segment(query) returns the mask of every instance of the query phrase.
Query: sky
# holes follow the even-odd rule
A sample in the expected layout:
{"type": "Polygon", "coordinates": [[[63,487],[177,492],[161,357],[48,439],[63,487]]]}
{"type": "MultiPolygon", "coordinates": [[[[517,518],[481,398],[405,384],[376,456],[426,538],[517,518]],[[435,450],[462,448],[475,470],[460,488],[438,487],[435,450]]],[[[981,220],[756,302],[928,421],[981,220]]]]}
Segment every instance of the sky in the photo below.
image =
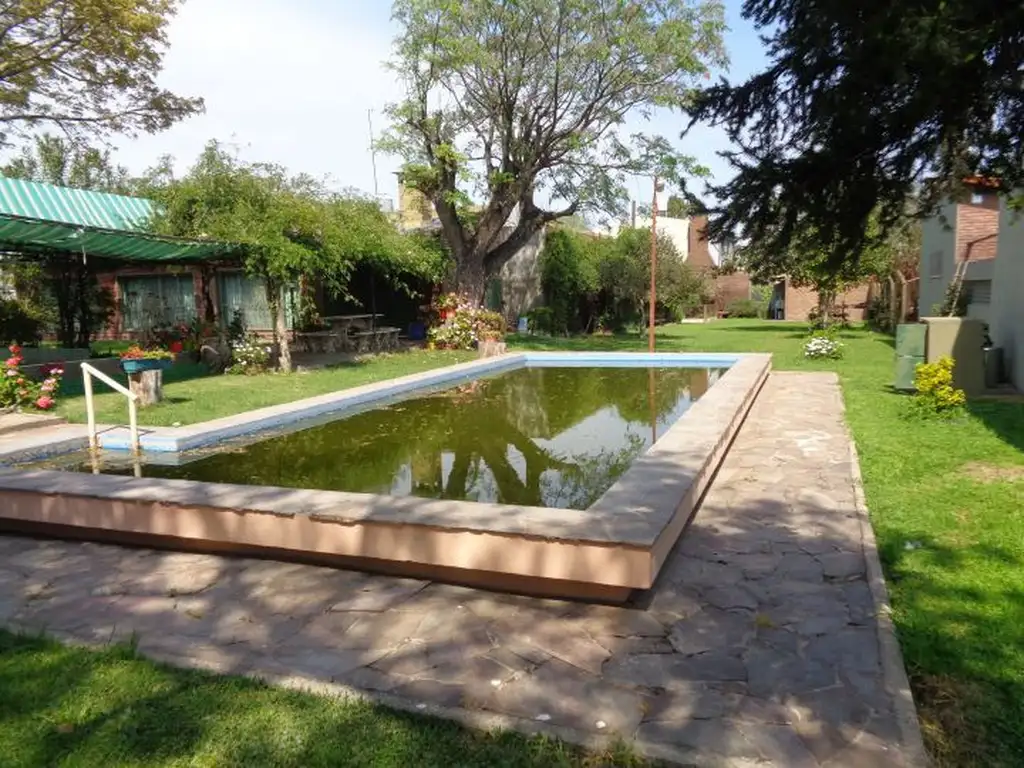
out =
{"type": "MultiPolygon", "coordinates": [[[[280,163],[293,172],[328,178],[332,187],[375,192],[368,112],[378,135],[384,126],[383,106],[402,96],[394,76],[383,67],[395,33],[387,0],[187,0],[171,23],[162,85],[181,95],[204,97],[207,111],[159,134],[115,141],[118,162],[139,173],[165,154],[175,157],[177,170],[184,172],[211,138],[232,146],[244,160],[280,163]]],[[[715,153],[729,145],[721,130],[698,126],[682,141],[678,137],[686,122],[685,116],[664,112],[635,129],[663,135],[710,168],[717,182],[728,177],[727,166],[715,153]]],[[[729,31],[724,41],[730,58],[729,79],[742,79],[764,66],[763,48],[752,27],[739,16],[740,0],[725,0],[729,31]]],[[[398,158],[378,155],[376,178],[380,194],[396,199],[398,158]]],[[[648,200],[651,192],[638,179],[630,193],[639,200],[648,200]]]]}

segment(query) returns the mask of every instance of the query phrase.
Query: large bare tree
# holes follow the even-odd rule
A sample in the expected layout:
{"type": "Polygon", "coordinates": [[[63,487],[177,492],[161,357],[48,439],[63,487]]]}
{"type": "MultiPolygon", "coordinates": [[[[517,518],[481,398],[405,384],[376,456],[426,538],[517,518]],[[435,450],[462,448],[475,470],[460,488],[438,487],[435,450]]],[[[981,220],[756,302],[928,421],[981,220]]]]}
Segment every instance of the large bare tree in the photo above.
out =
{"type": "Polygon", "coordinates": [[[478,299],[483,296],[485,281],[547,222],[587,212],[622,213],[627,198],[624,183],[631,174],[658,172],[672,176],[700,170],[692,159],[679,155],[663,137],[638,134],[624,137],[621,129],[628,115],[649,115],[657,108],[686,109],[697,82],[725,60],[720,36],[724,28],[722,4],[713,0],[540,0],[396,0],[393,14],[401,28],[390,64],[406,88],[406,99],[389,107],[391,129],[381,146],[404,157],[404,181],[423,192],[434,204],[444,236],[456,263],[456,288],[478,299]]]}

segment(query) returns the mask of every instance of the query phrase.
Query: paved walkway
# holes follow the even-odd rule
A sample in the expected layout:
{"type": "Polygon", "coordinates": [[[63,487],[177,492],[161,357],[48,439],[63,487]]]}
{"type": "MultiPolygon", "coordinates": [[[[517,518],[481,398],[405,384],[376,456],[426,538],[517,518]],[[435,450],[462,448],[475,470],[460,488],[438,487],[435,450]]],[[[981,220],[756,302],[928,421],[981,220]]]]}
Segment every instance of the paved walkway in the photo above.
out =
{"type": "Polygon", "coordinates": [[[858,471],[842,421],[842,403],[836,378],[828,374],[773,374],[756,404],[689,530],[666,565],[659,583],[642,605],[629,609],[509,596],[440,584],[276,562],[0,537],[0,621],[11,627],[45,630],[75,641],[100,642],[136,635],[141,652],[172,663],[247,674],[322,691],[362,689],[389,702],[485,724],[547,730],[584,742],[612,734],[632,740],[649,754],[699,765],[878,766],[919,764],[923,753],[901,663],[885,618],[875,619],[881,591],[873,538],[858,500],[858,471]]]}

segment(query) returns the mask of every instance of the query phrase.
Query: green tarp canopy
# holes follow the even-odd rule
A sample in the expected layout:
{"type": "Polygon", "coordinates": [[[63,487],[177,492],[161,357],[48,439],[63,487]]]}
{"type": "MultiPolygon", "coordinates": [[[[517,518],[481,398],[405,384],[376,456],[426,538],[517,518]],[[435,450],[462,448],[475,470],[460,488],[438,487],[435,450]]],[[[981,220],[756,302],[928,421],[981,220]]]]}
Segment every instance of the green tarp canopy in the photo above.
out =
{"type": "Polygon", "coordinates": [[[209,260],[230,255],[236,250],[232,245],[218,242],[194,241],[155,235],[147,232],[146,228],[153,214],[155,204],[147,199],[78,189],[0,177],[0,251],[33,252],[65,252],[131,262],[181,262],[209,260]]]}

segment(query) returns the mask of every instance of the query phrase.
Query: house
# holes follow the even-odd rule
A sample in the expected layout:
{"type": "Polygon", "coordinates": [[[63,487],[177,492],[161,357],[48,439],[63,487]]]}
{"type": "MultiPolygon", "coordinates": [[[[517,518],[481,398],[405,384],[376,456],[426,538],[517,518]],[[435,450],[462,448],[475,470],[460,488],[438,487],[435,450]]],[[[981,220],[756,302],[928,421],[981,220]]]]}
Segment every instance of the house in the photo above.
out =
{"type": "Polygon", "coordinates": [[[999,185],[987,179],[973,178],[968,180],[969,197],[963,201],[950,201],[923,223],[920,270],[919,316],[938,315],[960,263],[964,265],[962,291],[968,316],[989,322],[1000,229],[999,185]]]}
{"type": "Polygon", "coordinates": [[[1004,198],[998,210],[999,222],[997,251],[992,263],[991,303],[987,314],[992,342],[1003,350],[1005,371],[1018,390],[1024,390],[1024,216],[1024,214],[1012,209],[1004,198]]]}
{"type": "MultiPolygon", "coordinates": [[[[707,236],[708,217],[695,199],[690,202],[698,206],[697,212],[685,217],[670,217],[667,211],[667,198],[659,193],[659,210],[656,225],[659,233],[669,238],[686,264],[705,275],[714,286],[715,302],[714,310],[719,313],[723,312],[735,301],[751,298],[752,285],[749,276],[741,271],[734,271],[728,274],[717,274],[716,269],[723,264],[723,254],[730,250],[728,244],[712,242],[707,236]],[[663,198],[665,202],[665,211],[661,210],[663,198]]],[[[652,219],[634,214],[629,223],[634,227],[650,228],[652,219]]]]}
{"type": "MultiPolygon", "coordinates": [[[[187,324],[197,319],[227,324],[240,311],[249,330],[270,334],[273,324],[264,281],[245,274],[238,249],[230,244],[211,241],[196,241],[154,235],[146,230],[155,210],[152,200],[0,177],[0,254],[14,254],[45,259],[53,275],[67,280],[94,279],[112,296],[114,311],[104,330],[92,329],[92,338],[136,339],[154,326],[187,324]]],[[[389,322],[406,322],[414,319],[418,309],[416,300],[392,289],[387,281],[374,279],[372,266],[359,264],[353,274],[348,291],[356,299],[326,295],[319,285],[313,285],[322,313],[328,315],[367,311],[366,306],[387,312],[389,322]]],[[[289,327],[295,317],[297,285],[282,292],[289,327]]]]}

